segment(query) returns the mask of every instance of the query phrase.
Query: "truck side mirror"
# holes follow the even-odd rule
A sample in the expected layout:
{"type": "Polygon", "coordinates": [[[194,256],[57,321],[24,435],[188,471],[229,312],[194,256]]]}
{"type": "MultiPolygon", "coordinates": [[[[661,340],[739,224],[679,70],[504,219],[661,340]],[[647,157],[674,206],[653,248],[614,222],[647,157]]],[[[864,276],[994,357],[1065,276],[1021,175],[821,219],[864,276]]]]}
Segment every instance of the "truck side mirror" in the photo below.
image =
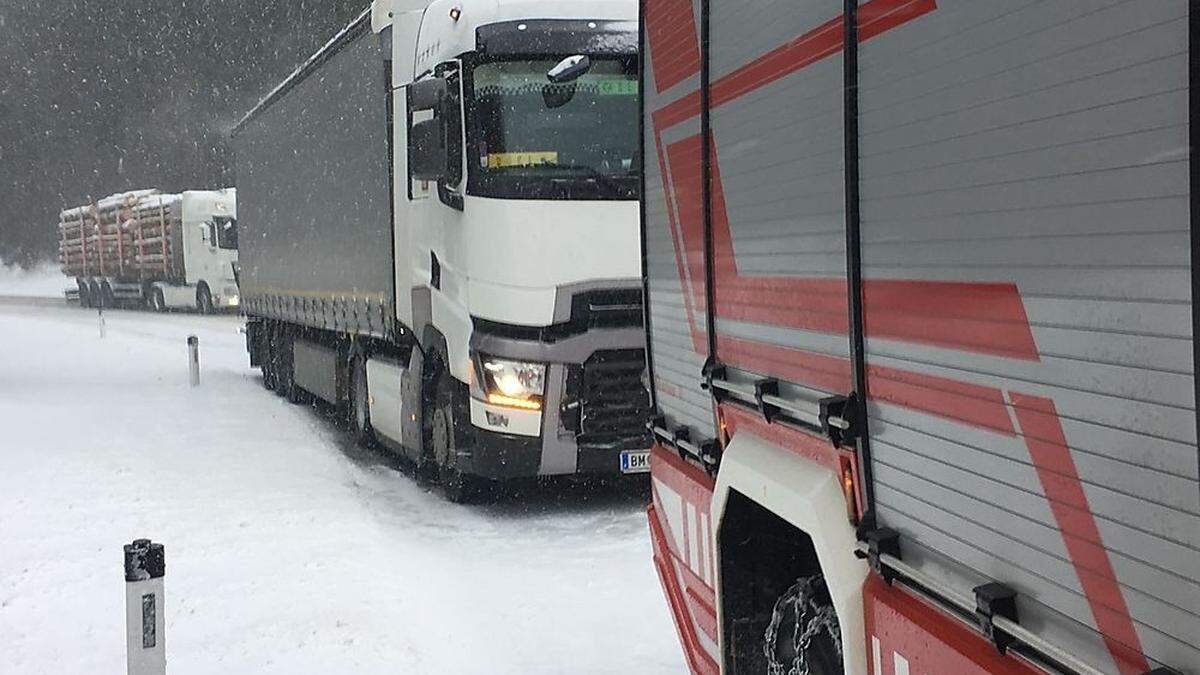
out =
{"type": "Polygon", "coordinates": [[[414,123],[409,132],[409,163],[411,175],[414,179],[432,181],[442,181],[447,178],[449,157],[446,149],[444,125],[440,117],[436,116],[430,119],[414,123]]]}
{"type": "Polygon", "coordinates": [[[445,117],[445,106],[447,95],[447,81],[443,78],[435,77],[410,84],[408,91],[408,101],[410,110],[409,147],[409,165],[412,179],[442,182],[448,177],[449,155],[446,140],[445,117]],[[421,112],[427,118],[420,121],[414,120],[421,112]]]}
{"type": "MultiPolygon", "coordinates": [[[[437,182],[439,200],[457,210],[462,210],[462,195],[450,188],[458,186],[462,179],[462,116],[459,109],[458,76],[456,69],[443,77],[437,76],[409,85],[407,94],[409,109],[408,149],[409,171],[412,179],[437,182]]],[[[438,74],[444,72],[439,65],[438,74]]]]}

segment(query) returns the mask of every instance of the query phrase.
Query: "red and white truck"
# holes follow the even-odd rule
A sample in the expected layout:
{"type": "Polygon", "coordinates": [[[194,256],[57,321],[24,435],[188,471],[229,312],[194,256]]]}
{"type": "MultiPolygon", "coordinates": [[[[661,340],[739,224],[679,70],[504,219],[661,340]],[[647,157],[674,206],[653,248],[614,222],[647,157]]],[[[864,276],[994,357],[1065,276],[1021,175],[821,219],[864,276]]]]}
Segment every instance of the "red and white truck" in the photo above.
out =
{"type": "Polygon", "coordinates": [[[1015,673],[1200,673],[1200,503],[1195,380],[1200,199],[1196,161],[1200,12],[1187,2],[918,0],[642,0],[643,241],[649,364],[655,410],[650,525],[656,563],[692,672],[933,674],[1015,673]]]}

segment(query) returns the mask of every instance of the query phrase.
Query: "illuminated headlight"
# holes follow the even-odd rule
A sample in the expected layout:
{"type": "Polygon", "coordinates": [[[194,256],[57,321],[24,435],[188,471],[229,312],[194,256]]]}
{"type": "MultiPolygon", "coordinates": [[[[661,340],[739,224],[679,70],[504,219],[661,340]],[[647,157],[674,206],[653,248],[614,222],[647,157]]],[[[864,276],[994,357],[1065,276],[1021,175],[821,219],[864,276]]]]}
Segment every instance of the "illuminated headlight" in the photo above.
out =
{"type": "Polygon", "coordinates": [[[488,402],[497,405],[535,410],[540,409],[545,386],[545,364],[512,361],[480,355],[478,360],[482,386],[488,402]]]}

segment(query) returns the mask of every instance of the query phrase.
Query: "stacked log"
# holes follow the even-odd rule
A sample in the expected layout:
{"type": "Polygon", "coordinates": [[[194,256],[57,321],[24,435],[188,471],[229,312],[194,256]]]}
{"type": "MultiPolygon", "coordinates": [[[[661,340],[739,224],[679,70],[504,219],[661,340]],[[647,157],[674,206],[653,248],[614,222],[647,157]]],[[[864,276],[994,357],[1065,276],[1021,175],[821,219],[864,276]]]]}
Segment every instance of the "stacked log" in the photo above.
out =
{"type": "Polygon", "coordinates": [[[77,277],[106,276],[122,279],[153,280],[171,278],[175,272],[174,255],[178,246],[172,240],[172,232],[179,232],[180,212],[178,206],[180,195],[164,194],[154,189],[118,193],[84,205],[66,209],[60,213],[59,232],[60,243],[59,260],[64,274],[77,277]]]}

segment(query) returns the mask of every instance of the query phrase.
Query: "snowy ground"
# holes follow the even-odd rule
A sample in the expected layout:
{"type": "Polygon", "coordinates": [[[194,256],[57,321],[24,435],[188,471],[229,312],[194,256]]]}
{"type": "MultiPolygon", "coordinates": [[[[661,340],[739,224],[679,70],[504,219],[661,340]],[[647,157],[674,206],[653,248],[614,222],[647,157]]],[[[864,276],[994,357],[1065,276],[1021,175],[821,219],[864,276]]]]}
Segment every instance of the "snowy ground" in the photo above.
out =
{"type": "Polygon", "coordinates": [[[472,508],[448,504],[409,476],[386,454],[352,448],[317,411],[290,406],[261,387],[256,372],[248,369],[236,318],[107,311],[105,338],[100,339],[97,314],[51,301],[0,300],[0,663],[1,673],[115,673],[124,671],[124,605],[121,544],[140,536],[166,545],[166,641],[170,673],[643,673],[684,671],[681,655],[652,563],[641,494],[544,489],[519,502],[472,508]],[[201,339],[202,387],[187,387],[184,339],[191,332],[201,339]]]}
{"type": "Polygon", "coordinates": [[[7,265],[0,259],[0,296],[50,297],[63,298],[63,292],[73,281],[63,276],[56,263],[44,262],[26,271],[15,265],[7,265]]]}

